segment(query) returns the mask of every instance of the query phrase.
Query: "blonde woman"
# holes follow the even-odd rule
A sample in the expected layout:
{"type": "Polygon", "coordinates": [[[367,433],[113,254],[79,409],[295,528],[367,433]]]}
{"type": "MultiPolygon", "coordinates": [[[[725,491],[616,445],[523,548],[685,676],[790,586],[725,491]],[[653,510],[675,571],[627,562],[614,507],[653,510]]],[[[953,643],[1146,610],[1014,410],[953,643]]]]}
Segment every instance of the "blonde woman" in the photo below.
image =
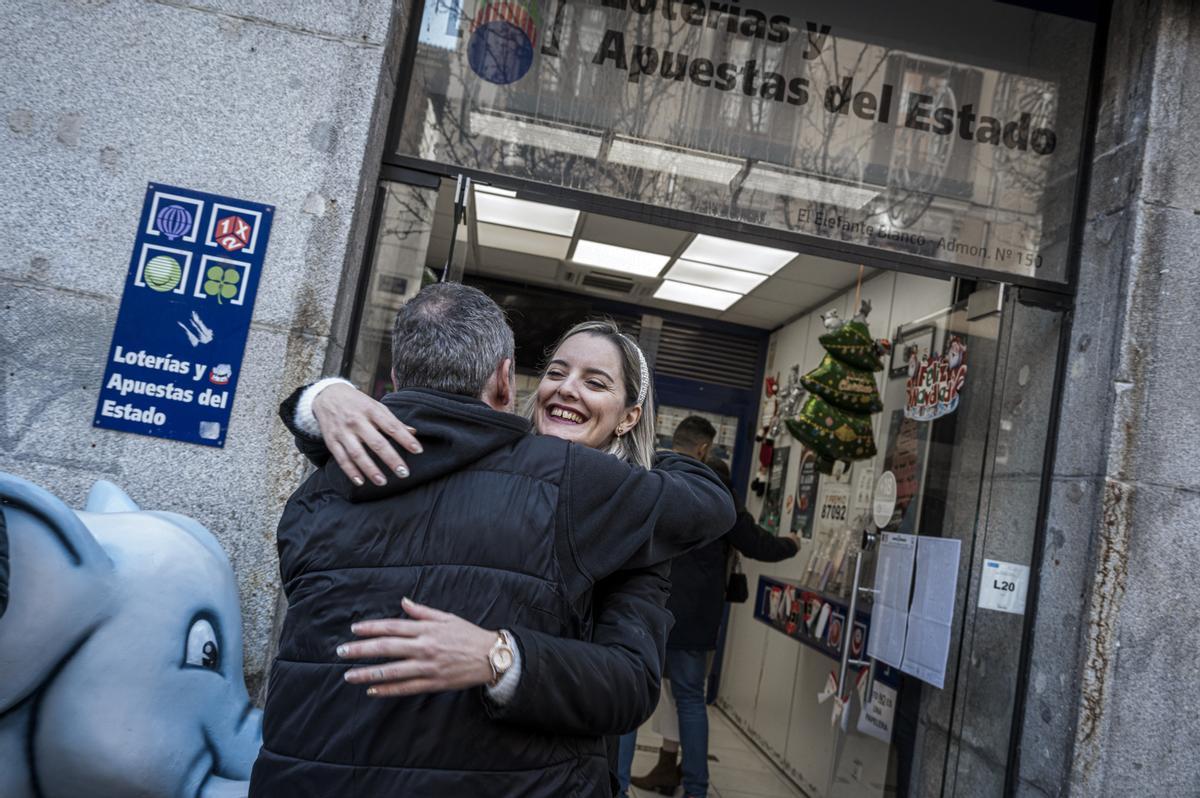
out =
{"type": "MultiPolygon", "coordinates": [[[[350,707],[337,711],[322,697],[323,721],[316,718],[300,687],[333,686],[296,676],[274,703],[282,720],[272,725],[270,697],[258,797],[305,785],[311,794],[372,794],[391,788],[429,795],[611,795],[613,788],[602,737],[634,729],[654,709],[667,630],[665,561],[732,523],[732,504],[718,479],[695,459],[659,454],[652,470],[618,461],[652,463],[653,397],[644,357],[634,342],[605,322],[572,328],[552,353],[528,412],[539,434],[523,443],[505,434],[503,446],[472,465],[460,491],[429,480],[464,451],[456,436],[482,420],[484,413],[455,399],[463,415],[449,426],[444,417],[399,411],[400,400],[444,404],[442,396],[403,390],[384,399],[388,409],[341,385],[285,403],[285,416],[310,403],[328,447],[346,470],[348,489],[358,505],[338,505],[327,533],[305,537],[307,548],[358,546],[353,569],[366,595],[355,609],[354,639],[337,645],[342,662],[375,661],[343,672],[348,692],[333,690],[350,707]],[[323,728],[333,717],[357,725],[361,713],[379,733],[342,746],[307,744],[286,728],[289,719],[323,728]],[[389,599],[374,569],[403,573],[420,603],[404,600],[405,618],[379,618],[389,599]],[[397,496],[426,498],[415,510],[382,505],[388,520],[406,531],[364,533],[357,521],[376,502],[395,502],[397,496]],[[297,768],[271,746],[276,738],[310,752],[297,768]],[[414,451],[413,427],[425,451],[402,462],[384,434],[414,451]],[[382,463],[406,479],[385,479],[375,461],[359,457],[368,449],[383,452],[382,463]],[[442,514],[436,533],[425,527],[424,511],[442,514]],[[431,563],[429,549],[466,564],[431,563]],[[538,517],[546,532],[522,524],[524,516],[538,517]],[[338,766],[360,767],[350,779],[338,766]],[[389,549],[405,548],[399,560],[389,549]],[[322,759],[336,749],[333,764],[322,759]]],[[[398,322],[396,338],[402,349],[441,347],[452,326],[469,340],[479,324],[462,321],[467,310],[453,302],[438,313],[443,325],[415,343],[398,322]]],[[[480,397],[491,408],[511,407],[511,354],[495,367],[480,397]]],[[[288,509],[322,512],[325,492],[294,497],[288,509]]],[[[286,544],[281,522],[281,563],[313,565],[286,544]]],[[[492,412],[486,421],[515,431],[524,420],[492,412]]],[[[342,477],[339,467],[326,462],[317,476],[332,484],[342,477]]],[[[309,454],[329,460],[318,439],[300,436],[309,454]]],[[[440,379],[438,375],[395,374],[398,385],[440,379]]],[[[459,286],[438,291],[478,303],[474,290],[459,286]]],[[[335,625],[323,607],[308,609],[312,622],[335,625]]],[[[289,593],[289,616],[296,609],[292,596],[328,588],[298,586],[289,593]]],[[[309,582],[322,585],[330,569],[321,567],[309,582]]],[[[482,345],[458,341],[453,346],[466,351],[482,345]]]]}

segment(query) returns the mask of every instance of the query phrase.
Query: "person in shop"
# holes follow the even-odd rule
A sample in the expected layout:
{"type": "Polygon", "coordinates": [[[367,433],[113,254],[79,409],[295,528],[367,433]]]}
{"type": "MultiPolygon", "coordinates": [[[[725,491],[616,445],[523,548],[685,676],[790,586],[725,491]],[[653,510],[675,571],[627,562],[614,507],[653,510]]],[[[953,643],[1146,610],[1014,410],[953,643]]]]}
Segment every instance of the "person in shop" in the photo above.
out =
{"type": "Polygon", "coordinates": [[[477,290],[456,283],[426,287],[398,313],[393,345],[394,381],[405,388],[385,397],[386,419],[374,401],[331,385],[314,397],[298,391],[280,411],[292,422],[301,402],[309,402],[326,440],[300,432],[298,445],[319,467],[288,501],[278,532],[281,569],[289,606],[267,693],[263,747],[251,778],[250,796],[384,795],[609,796],[614,792],[603,736],[634,729],[654,710],[670,616],[666,609],[666,560],[713,537],[703,517],[735,517],[730,495],[710,468],[685,455],[653,452],[653,401],[646,361],[635,343],[609,323],[584,324],[567,332],[545,371],[531,407],[532,423],[511,413],[513,338],[498,306],[477,290]],[[386,435],[416,454],[405,463],[388,443],[380,461],[355,459],[386,435]],[[329,407],[373,430],[350,443],[358,426],[333,422],[329,407]]]}
{"type": "MultiPolygon", "coordinates": [[[[630,777],[636,745],[636,730],[621,737],[619,775],[622,796],[626,795],[629,785],[670,795],[682,784],[687,798],[706,798],[708,789],[708,720],[705,696],[711,658],[717,647],[726,594],[729,565],[733,552],[763,562],[777,562],[796,556],[801,544],[798,535],[777,536],[756,525],[750,513],[742,506],[732,527],[717,540],[674,559],[671,564],[669,610],[676,620],[667,641],[665,674],[667,682],[654,717],[656,730],[663,738],[658,761],[644,777],[630,777]],[[682,744],[681,763],[676,761],[682,744]]],[[[726,463],[710,454],[717,430],[702,416],[688,416],[677,426],[672,439],[673,451],[703,459],[733,493],[730,470],[726,463]]]]}

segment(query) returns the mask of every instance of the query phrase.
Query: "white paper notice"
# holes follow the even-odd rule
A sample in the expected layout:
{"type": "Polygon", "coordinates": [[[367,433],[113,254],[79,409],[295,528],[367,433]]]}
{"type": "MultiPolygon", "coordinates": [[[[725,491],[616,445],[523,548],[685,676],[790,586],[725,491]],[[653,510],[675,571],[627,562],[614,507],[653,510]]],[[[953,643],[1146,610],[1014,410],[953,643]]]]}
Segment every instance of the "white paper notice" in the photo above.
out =
{"type": "Polygon", "coordinates": [[[889,743],[891,739],[897,695],[897,691],[877,680],[873,685],[872,694],[869,701],[863,702],[863,707],[858,719],[857,726],[858,731],[878,739],[885,743],[889,743]]]}
{"type": "Polygon", "coordinates": [[[961,542],[954,539],[921,536],[917,540],[915,580],[901,670],[939,688],[943,687],[950,643],[961,542]]]}
{"type": "Polygon", "coordinates": [[[858,465],[854,478],[854,493],[850,519],[856,523],[861,516],[870,512],[872,508],[872,502],[875,486],[875,469],[873,463],[866,463],[858,465]]]}
{"type": "Polygon", "coordinates": [[[1029,572],[1028,566],[1000,561],[985,559],[979,593],[978,607],[1019,615],[1023,614],[1026,600],[1029,572]]]}
{"type": "Polygon", "coordinates": [[[902,661],[908,616],[909,597],[912,580],[916,538],[911,535],[895,533],[883,533],[879,549],[875,584],[876,594],[872,614],[867,651],[868,655],[895,667],[899,667],[902,661]]]}

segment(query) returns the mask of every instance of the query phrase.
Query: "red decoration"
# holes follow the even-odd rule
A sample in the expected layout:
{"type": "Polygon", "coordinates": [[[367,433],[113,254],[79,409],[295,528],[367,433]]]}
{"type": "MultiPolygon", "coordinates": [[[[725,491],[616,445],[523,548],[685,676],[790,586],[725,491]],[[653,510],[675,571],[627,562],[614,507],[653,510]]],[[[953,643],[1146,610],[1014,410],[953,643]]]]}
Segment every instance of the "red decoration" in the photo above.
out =
{"type": "Polygon", "coordinates": [[[952,336],[945,353],[937,356],[927,353],[923,358],[919,358],[915,348],[909,355],[905,416],[916,421],[930,421],[954,412],[958,407],[961,393],[965,386],[967,371],[966,355],[968,347],[959,336],[952,336]]]}
{"type": "Polygon", "coordinates": [[[215,234],[216,242],[226,251],[235,252],[249,246],[252,230],[251,225],[239,216],[231,215],[221,219],[216,223],[215,234]]]}

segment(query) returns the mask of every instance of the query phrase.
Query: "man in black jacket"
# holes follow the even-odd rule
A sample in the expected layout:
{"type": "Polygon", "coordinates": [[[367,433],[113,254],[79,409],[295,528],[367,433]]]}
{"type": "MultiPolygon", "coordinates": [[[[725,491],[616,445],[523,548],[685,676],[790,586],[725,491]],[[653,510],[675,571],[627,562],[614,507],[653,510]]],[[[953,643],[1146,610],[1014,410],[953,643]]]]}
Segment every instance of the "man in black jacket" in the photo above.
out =
{"type": "MultiPolygon", "coordinates": [[[[623,789],[628,781],[640,788],[672,794],[682,780],[687,798],[706,798],[708,785],[708,724],[705,694],[710,656],[717,646],[724,605],[730,548],[754,560],[777,562],[797,555],[800,540],[794,535],[778,537],[758,527],[744,507],[731,528],[720,539],[675,558],[671,563],[669,609],[676,619],[667,642],[666,672],[678,722],[677,737],[670,734],[671,728],[662,729],[664,740],[657,765],[644,777],[628,777],[637,732],[623,737],[620,773],[623,789]],[[682,767],[676,765],[676,754],[682,744],[682,767]]],[[[700,416],[688,416],[676,427],[672,442],[674,451],[704,459],[732,492],[730,473],[724,461],[708,456],[716,433],[711,423],[700,416]]],[[[663,704],[671,703],[664,692],[663,704]]],[[[658,710],[670,712],[669,705],[658,710]]]]}
{"type": "Polygon", "coordinates": [[[351,481],[318,445],[309,453],[323,464],[290,498],[278,528],[279,562],[289,606],[268,690],[263,746],[251,780],[250,796],[595,796],[611,795],[602,733],[634,728],[653,706],[622,707],[615,696],[625,691],[639,701],[657,697],[656,644],[669,626],[664,590],[620,592],[620,611],[592,606],[595,583],[613,574],[630,578],[713,536],[705,516],[734,520],[732,501],[717,477],[699,461],[675,454],[661,455],[653,472],[631,467],[610,455],[529,432],[529,423],[511,414],[513,336],[496,304],[476,290],[455,283],[426,288],[399,312],[393,344],[394,379],[406,388],[385,398],[385,403],[404,424],[417,428],[425,452],[408,463],[409,476],[379,485],[351,481]],[[490,665],[500,671],[515,654],[525,666],[513,701],[498,705],[477,688],[378,700],[343,679],[347,666],[335,653],[356,621],[398,617],[406,596],[493,631],[495,643],[490,665]],[[614,646],[595,646],[620,614],[654,621],[629,625],[614,646]]]}

